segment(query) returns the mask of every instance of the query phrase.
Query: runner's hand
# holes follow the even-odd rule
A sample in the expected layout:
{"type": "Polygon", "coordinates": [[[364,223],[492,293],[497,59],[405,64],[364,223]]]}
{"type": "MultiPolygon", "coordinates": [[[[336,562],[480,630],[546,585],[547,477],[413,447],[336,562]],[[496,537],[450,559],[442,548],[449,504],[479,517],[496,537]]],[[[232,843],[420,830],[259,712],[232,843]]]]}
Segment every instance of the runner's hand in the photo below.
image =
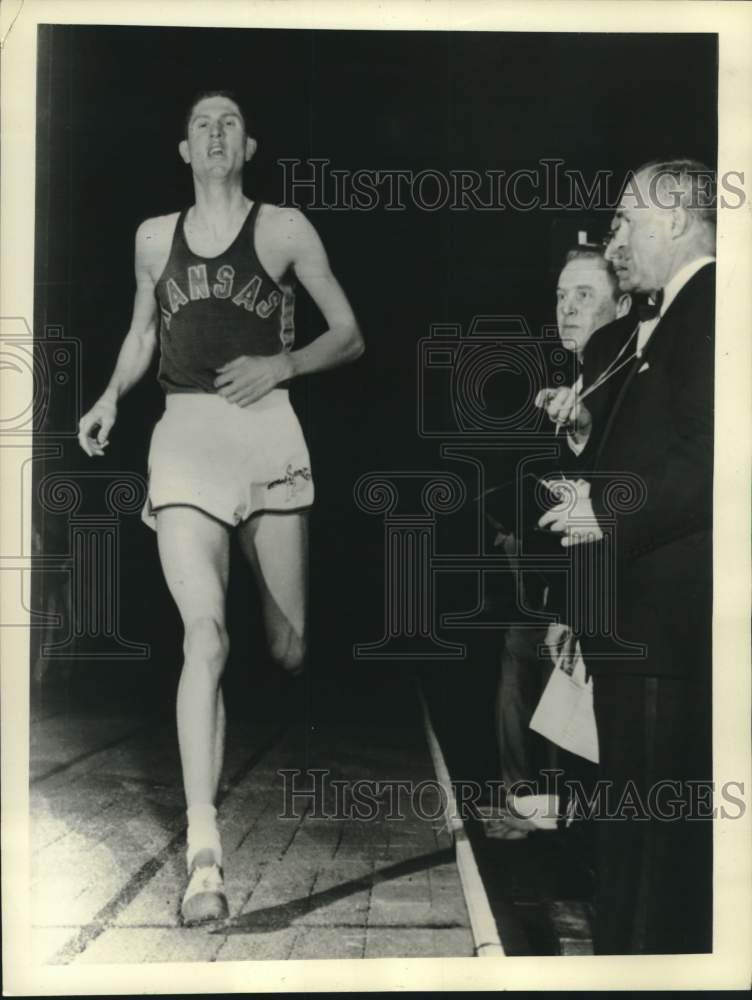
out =
{"type": "Polygon", "coordinates": [[[243,406],[248,406],[264,396],[291,375],[291,365],[286,353],[269,356],[240,356],[217,369],[218,374],[214,381],[217,392],[230,402],[243,406]]]}
{"type": "Polygon", "coordinates": [[[117,405],[108,398],[102,397],[94,405],[79,421],[79,432],[78,439],[80,445],[89,457],[105,455],[109,434],[116,420],[117,414],[117,405]]]}

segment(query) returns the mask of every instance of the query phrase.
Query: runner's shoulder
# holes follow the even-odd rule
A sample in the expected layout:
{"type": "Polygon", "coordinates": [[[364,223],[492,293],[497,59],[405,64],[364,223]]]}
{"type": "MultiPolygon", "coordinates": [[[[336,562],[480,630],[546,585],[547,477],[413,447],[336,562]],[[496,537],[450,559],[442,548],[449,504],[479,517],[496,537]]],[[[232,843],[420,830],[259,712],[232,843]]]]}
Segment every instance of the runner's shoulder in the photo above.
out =
{"type": "Polygon", "coordinates": [[[301,210],[294,207],[284,206],[264,202],[259,215],[259,224],[267,236],[277,242],[284,244],[292,242],[297,243],[315,238],[316,232],[312,224],[301,210]]]}
{"type": "Polygon", "coordinates": [[[150,259],[155,256],[162,255],[171,245],[179,212],[175,212],[165,215],[146,219],[139,226],[136,233],[136,254],[146,259],[150,259]]]}
{"type": "Polygon", "coordinates": [[[266,226],[273,227],[298,226],[306,224],[310,225],[303,212],[299,209],[295,207],[280,205],[268,202],[262,202],[259,211],[259,220],[263,222],[266,226]]]}

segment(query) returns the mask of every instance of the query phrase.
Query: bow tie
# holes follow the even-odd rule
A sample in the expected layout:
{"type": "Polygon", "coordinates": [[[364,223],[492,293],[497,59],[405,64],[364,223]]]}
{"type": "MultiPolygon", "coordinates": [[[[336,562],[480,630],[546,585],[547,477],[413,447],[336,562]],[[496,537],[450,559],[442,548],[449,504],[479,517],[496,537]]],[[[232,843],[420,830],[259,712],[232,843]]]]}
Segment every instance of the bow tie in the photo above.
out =
{"type": "Polygon", "coordinates": [[[637,312],[640,322],[648,321],[656,318],[659,316],[664,296],[663,289],[656,291],[654,301],[646,298],[637,305],[637,312]]]}

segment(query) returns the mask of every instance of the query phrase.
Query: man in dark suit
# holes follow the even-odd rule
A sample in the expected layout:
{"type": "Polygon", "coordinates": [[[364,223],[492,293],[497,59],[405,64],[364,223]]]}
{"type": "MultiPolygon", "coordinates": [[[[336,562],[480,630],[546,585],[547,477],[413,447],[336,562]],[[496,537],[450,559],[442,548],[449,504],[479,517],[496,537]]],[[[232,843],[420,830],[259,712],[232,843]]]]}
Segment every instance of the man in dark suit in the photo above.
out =
{"type": "MultiPolygon", "coordinates": [[[[541,517],[539,524],[561,534],[563,546],[578,545],[583,557],[579,574],[589,621],[578,626],[585,659],[593,678],[601,779],[608,783],[606,798],[597,802],[598,854],[595,947],[597,953],[674,953],[712,950],[712,830],[709,801],[712,778],[711,749],[712,541],[715,187],[712,172],[698,162],[679,160],[646,164],[636,172],[615,215],[606,252],[623,289],[651,296],[654,316],[645,315],[621,346],[616,366],[611,331],[604,328],[585,355],[585,384],[598,387],[587,400],[595,432],[580,483],[569,483],[559,504],[541,517]]],[[[571,418],[583,421],[575,405],[571,418]]]]}
{"type": "MultiPolygon", "coordinates": [[[[554,664],[555,652],[570,633],[565,623],[535,626],[531,624],[510,625],[505,632],[496,702],[496,728],[502,779],[509,808],[520,793],[526,797],[541,792],[534,801],[541,814],[528,807],[524,816],[508,810],[496,824],[497,835],[519,840],[533,829],[550,826],[555,817],[548,805],[548,798],[542,794],[546,783],[541,780],[541,769],[561,765],[549,743],[530,729],[530,721],[554,664]]],[[[605,259],[602,246],[584,243],[570,249],[566,255],[556,285],[556,320],[562,346],[576,357],[580,369],[586,346],[599,330],[608,325],[620,328],[619,319],[628,315],[632,304],[631,295],[620,290],[614,269],[605,259]]],[[[531,609],[557,614],[566,622],[556,584],[539,573],[524,573],[522,588],[524,611],[531,609]]],[[[545,388],[538,394],[537,405],[546,405],[552,419],[565,410],[572,390],[545,388]]],[[[518,564],[516,553],[520,543],[513,533],[498,533],[497,544],[502,545],[514,567],[518,564]]],[[[571,468],[575,459],[565,444],[563,450],[567,458],[562,467],[571,468]]],[[[571,426],[569,435],[572,451],[580,451],[575,441],[576,429],[571,426]]],[[[553,548],[552,539],[545,539],[545,552],[553,548]]],[[[545,466],[550,466],[551,459],[546,455],[545,466]]],[[[530,542],[523,543],[528,553],[530,542]]]]}

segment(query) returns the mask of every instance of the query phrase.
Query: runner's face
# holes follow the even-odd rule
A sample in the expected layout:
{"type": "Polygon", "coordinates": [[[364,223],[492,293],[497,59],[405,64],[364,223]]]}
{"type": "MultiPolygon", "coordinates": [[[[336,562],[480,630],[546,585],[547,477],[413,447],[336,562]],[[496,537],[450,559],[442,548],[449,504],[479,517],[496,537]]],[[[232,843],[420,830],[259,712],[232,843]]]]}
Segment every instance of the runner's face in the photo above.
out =
{"type": "Polygon", "coordinates": [[[237,104],[228,98],[216,96],[203,99],[196,104],[192,111],[187,130],[186,148],[188,159],[195,173],[221,177],[233,172],[241,171],[244,163],[250,156],[243,118],[237,104]]]}
{"type": "Polygon", "coordinates": [[[594,332],[615,318],[617,306],[606,270],[597,261],[583,258],[569,261],[562,270],[557,287],[557,321],[559,334],[563,344],[567,349],[581,352],[594,332]]]}

